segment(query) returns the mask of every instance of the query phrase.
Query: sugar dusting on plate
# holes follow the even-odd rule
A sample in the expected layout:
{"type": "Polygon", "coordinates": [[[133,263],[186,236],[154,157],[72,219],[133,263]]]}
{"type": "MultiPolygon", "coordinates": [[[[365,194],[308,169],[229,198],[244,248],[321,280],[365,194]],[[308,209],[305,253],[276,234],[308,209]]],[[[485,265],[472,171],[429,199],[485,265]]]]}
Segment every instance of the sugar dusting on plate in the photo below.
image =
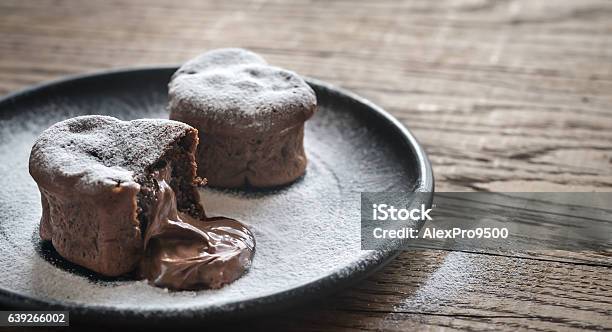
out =
{"type": "MultiPolygon", "coordinates": [[[[223,215],[244,221],[255,234],[257,242],[256,254],[250,271],[237,281],[219,290],[171,292],[148,285],[145,281],[94,281],[61,269],[41,257],[35,249],[36,233],[41,211],[38,191],[27,170],[28,155],[36,135],[53,123],[82,112],[80,108],[68,101],[60,101],[56,104],[48,104],[6,120],[0,127],[0,172],[5,175],[5,185],[0,187],[0,254],[0,288],[36,298],[69,303],[76,305],[90,305],[135,310],[180,310],[222,305],[275,294],[296,288],[334,273],[351,273],[369,259],[379,259],[372,252],[360,250],[360,192],[388,190],[407,187],[412,180],[402,167],[399,157],[385,143],[384,138],[377,136],[347,112],[339,112],[322,105],[321,111],[308,123],[305,142],[309,163],[306,175],[292,185],[274,192],[242,193],[238,191],[202,190],[203,203],[209,216],[223,215]]],[[[125,118],[152,117],[165,117],[163,98],[140,96],[140,102],[149,100],[151,104],[134,108],[135,100],[109,98],[100,103],[97,112],[125,118]]]]}

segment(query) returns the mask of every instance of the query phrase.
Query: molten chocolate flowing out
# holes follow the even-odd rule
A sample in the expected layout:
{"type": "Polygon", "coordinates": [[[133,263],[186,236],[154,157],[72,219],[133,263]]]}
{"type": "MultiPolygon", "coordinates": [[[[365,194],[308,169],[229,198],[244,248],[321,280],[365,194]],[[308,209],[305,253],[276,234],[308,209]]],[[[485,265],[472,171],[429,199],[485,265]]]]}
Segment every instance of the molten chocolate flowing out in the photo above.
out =
{"type": "Polygon", "coordinates": [[[154,173],[158,185],[156,189],[156,201],[149,214],[149,221],[144,240],[145,255],[140,264],[140,275],[156,286],[177,290],[192,290],[204,288],[218,288],[237,279],[249,268],[255,249],[254,235],[242,224],[235,220],[223,217],[217,217],[199,220],[185,213],[178,211],[174,192],[168,183],[170,176],[170,166],[154,173]]]}

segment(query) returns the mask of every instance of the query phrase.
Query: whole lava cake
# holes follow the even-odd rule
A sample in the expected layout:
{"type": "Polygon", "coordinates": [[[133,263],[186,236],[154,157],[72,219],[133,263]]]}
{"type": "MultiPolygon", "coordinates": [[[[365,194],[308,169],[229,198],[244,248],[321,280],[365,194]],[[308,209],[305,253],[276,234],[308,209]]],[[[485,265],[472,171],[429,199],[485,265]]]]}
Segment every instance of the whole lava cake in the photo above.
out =
{"type": "Polygon", "coordinates": [[[287,184],[302,176],[306,170],[307,160],[303,146],[304,124],[317,110],[316,96],[310,86],[296,73],[269,65],[264,59],[252,52],[241,49],[218,49],[203,54],[185,63],[173,76],[169,85],[169,102],[170,118],[187,123],[198,129],[201,142],[197,154],[200,176],[207,178],[209,185],[232,188],[248,185],[255,187],[269,187],[287,184]]]}

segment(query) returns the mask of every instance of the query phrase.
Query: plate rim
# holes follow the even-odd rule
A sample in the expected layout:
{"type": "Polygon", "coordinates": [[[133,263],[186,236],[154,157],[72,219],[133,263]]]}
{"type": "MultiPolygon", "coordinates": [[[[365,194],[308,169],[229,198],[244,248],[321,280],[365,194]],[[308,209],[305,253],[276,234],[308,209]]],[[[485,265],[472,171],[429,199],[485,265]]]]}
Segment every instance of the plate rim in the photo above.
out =
{"type": "MultiPolygon", "coordinates": [[[[340,268],[325,276],[287,290],[242,301],[229,302],[218,306],[193,307],[179,310],[170,309],[130,308],[119,308],[111,306],[74,304],[53,300],[44,300],[12,291],[4,288],[0,288],[0,303],[8,307],[29,309],[36,308],[46,308],[58,310],[69,310],[74,322],[135,325],[142,326],[163,322],[170,320],[188,325],[201,321],[220,320],[228,318],[253,316],[259,314],[272,312],[305,302],[316,297],[322,297],[346,287],[365,278],[384,266],[398,255],[402,251],[394,250],[373,251],[365,258],[369,264],[359,264],[362,260],[340,268]],[[345,270],[353,270],[349,275],[341,272],[345,270]],[[141,318],[146,318],[145,325],[141,318]]],[[[434,190],[434,176],[431,164],[422,146],[411,132],[397,119],[381,107],[367,99],[345,89],[315,78],[304,77],[308,84],[346,97],[362,105],[376,116],[387,123],[411,150],[418,165],[420,176],[413,192],[426,192],[430,193],[427,205],[431,207],[434,190]]],[[[156,74],[161,71],[171,73],[178,69],[179,65],[159,65],[116,68],[70,75],[32,85],[0,97],[0,108],[19,99],[26,98],[31,94],[60,85],[72,83],[83,80],[92,80],[119,75],[129,75],[156,74]]],[[[0,109],[0,120],[5,113],[0,109]]]]}

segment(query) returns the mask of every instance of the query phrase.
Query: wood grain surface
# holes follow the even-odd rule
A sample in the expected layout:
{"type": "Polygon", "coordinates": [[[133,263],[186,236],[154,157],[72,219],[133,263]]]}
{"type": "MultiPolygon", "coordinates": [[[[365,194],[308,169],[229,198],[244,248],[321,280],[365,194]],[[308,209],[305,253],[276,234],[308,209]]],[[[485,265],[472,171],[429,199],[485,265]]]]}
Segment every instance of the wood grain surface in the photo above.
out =
{"type": "MultiPolygon", "coordinates": [[[[436,191],[612,191],[612,1],[533,0],[357,1],[181,1],[179,5],[169,1],[98,1],[4,0],[0,2],[0,94],[4,94],[51,79],[103,69],[160,64],[178,64],[210,48],[233,46],[250,48],[277,65],[348,88],[383,106],[410,128],[425,147],[434,166],[436,191]]],[[[274,315],[237,323],[236,328],[311,330],[390,330],[429,329],[506,330],[529,329],[545,331],[585,329],[612,330],[612,284],[610,252],[590,253],[554,251],[517,256],[500,253],[476,253],[428,250],[403,252],[393,263],[365,281],[325,299],[274,315]]]]}

